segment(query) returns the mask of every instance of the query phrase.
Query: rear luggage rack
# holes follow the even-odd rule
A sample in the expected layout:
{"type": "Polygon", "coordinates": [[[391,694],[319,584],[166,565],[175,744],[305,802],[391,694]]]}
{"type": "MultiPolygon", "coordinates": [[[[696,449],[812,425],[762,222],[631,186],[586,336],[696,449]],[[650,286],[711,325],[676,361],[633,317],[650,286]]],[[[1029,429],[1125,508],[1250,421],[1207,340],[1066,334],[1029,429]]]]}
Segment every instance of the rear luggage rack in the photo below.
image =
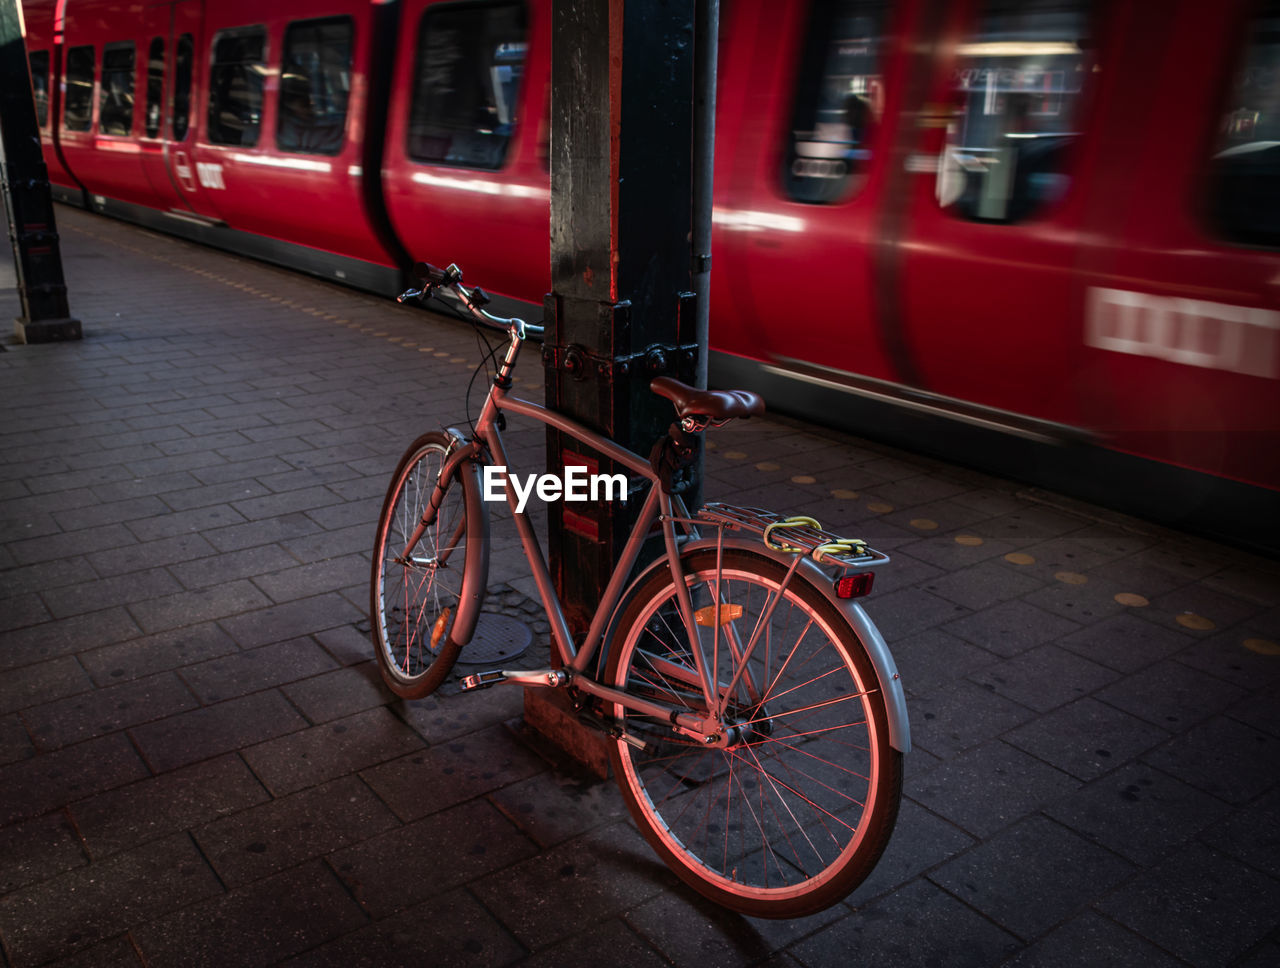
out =
{"type": "Polygon", "coordinates": [[[889,556],[871,548],[863,540],[846,538],[824,529],[814,518],[796,516],[786,517],[765,509],[735,506],[719,503],[710,503],[701,508],[693,517],[697,523],[756,533],[771,550],[811,555],[817,563],[845,569],[873,567],[889,562],[889,556]]]}

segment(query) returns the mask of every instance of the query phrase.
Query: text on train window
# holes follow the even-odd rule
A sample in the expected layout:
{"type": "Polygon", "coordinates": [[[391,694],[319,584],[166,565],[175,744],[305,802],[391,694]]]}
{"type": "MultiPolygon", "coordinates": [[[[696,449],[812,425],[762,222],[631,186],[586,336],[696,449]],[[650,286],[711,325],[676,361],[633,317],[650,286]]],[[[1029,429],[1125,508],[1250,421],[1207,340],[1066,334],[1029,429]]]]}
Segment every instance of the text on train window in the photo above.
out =
{"type": "Polygon", "coordinates": [[[960,47],[952,82],[956,105],[939,170],[937,189],[939,202],[955,216],[976,221],[1014,224],[1036,214],[1063,196],[1071,180],[1066,167],[1079,133],[1081,96],[1087,79],[1097,69],[1092,36],[1092,4],[1078,0],[986,0],[974,32],[960,47]]]}
{"type": "Polygon", "coordinates": [[[187,33],[181,35],[176,45],[175,56],[174,91],[173,95],[172,136],[175,141],[184,141],[189,130],[194,50],[193,36],[187,33]]]}
{"type": "Polygon", "coordinates": [[[68,49],[66,63],[66,85],[64,111],[64,125],[68,131],[89,131],[92,121],[95,51],[91,44],[68,49]]]}
{"type": "Polygon", "coordinates": [[[159,136],[161,126],[163,86],[165,65],[164,60],[164,40],[157,36],[149,44],[145,117],[145,132],[147,137],[154,138],[159,136]]]}
{"type": "Polygon", "coordinates": [[[309,154],[336,154],[342,147],[351,85],[353,26],[350,18],[329,19],[292,23],[286,30],[282,62],[277,131],[277,145],[281,150],[309,154]]]}
{"type": "Polygon", "coordinates": [[[866,169],[884,107],[884,91],[881,67],[887,0],[827,0],[814,4],[802,50],[795,103],[782,176],[785,192],[795,201],[830,204],[847,196],[855,177],[866,169]]]}
{"type": "Polygon", "coordinates": [[[422,18],[419,32],[407,150],[415,160],[482,169],[496,169],[502,166],[515,125],[526,51],[526,20],[523,4],[505,4],[432,8],[422,18]]]}
{"type": "Polygon", "coordinates": [[[1250,26],[1248,46],[1234,81],[1210,167],[1209,215],[1217,230],[1230,241],[1274,247],[1280,246],[1280,0],[1268,0],[1250,26]]]}
{"type": "Polygon", "coordinates": [[[245,146],[257,145],[260,131],[265,71],[266,32],[261,28],[249,28],[224,32],[217,35],[213,47],[213,59],[210,72],[210,98],[208,110],[208,138],[211,143],[245,146]]]}
{"type": "Polygon", "coordinates": [[[131,132],[133,116],[135,58],[135,45],[131,43],[111,44],[104,47],[99,102],[99,130],[102,135],[127,135],[131,132]]]}
{"type": "Polygon", "coordinates": [[[29,59],[33,92],[38,123],[39,127],[45,127],[48,122],[50,54],[48,50],[31,52],[29,59]]]}

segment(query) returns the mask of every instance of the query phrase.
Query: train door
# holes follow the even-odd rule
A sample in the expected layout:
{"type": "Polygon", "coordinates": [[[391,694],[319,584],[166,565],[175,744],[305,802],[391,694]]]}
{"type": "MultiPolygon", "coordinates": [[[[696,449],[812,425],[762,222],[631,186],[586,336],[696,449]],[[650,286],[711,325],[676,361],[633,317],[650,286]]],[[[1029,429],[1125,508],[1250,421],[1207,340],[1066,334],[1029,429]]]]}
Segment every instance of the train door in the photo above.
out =
{"type": "Polygon", "coordinates": [[[717,349],[766,362],[803,377],[846,376],[850,371],[886,381],[896,376],[874,326],[875,273],[873,255],[878,211],[888,169],[887,154],[902,107],[901,36],[914,5],[883,0],[817,0],[812,4],[735,4],[729,8],[731,40],[722,47],[717,152],[712,338],[717,349]]]}
{"type": "Polygon", "coordinates": [[[188,208],[170,169],[169,154],[170,106],[173,92],[173,65],[174,57],[171,4],[148,7],[142,13],[139,33],[142,82],[143,123],[139,139],[142,167],[156,199],[157,206],[163,210],[183,210],[188,208]]]}
{"type": "Polygon", "coordinates": [[[907,218],[893,244],[898,317],[907,382],[940,397],[979,405],[987,418],[1010,429],[1057,435],[1080,422],[1069,377],[1081,352],[1072,282],[1081,231],[1083,193],[1097,140],[1089,125],[1101,95],[1104,13],[1114,5],[1090,0],[973,0],[953,7],[943,28],[931,91],[919,124],[919,151],[905,159],[909,176],[907,218]]]}
{"type": "Polygon", "coordinates": [[[1098,181],[1082,263],[1082,320],[1078,325],[1089,381],[1082,403],[1087,417],[1118,449],[1245,482],[1280,488],[1280,147],[1280,0],[1231,0],[1206,9],[1198,0],[1183,0],[1171,9],[1160,3],[1145,4],[1130,26],[1131,69],[1107,119],[1106,143],[1118,156],[1098,181]]]}
{"type": "MultiPolygon", "coordinates": [[[[151,38],[164,37],[164,73],[160,128],[163,143],[161,152],[153,155],[153,184],[163,181],[169,185],[169,192],[161,197],[174,199],[174,213],[190,212],[208,218],[219,218],[209,196],[209,182],[214,176],[202,170],[195,159],[199,117],[198,102],[204,45],[204,19],[203,0],[177,0],[151,9],[156,20],[151,38]]],[[[149,132],[154,118],[148,113],[147,122],[149,132]]]]}

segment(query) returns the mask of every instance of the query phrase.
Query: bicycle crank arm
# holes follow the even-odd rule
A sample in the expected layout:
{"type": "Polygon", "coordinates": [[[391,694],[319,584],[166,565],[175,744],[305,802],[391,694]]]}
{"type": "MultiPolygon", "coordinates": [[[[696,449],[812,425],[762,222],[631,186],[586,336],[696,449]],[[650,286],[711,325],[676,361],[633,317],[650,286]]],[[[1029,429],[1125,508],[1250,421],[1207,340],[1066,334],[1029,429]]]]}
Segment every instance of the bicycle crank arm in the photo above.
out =
{"type": "Polygon", "coordinates": [[[542,670],[491,670],[464,677],[460,680],[461,690],[472,691],[504,683],[508,683],[528,687],[558,687],[566,684],[570,677],[563,669],[544,669],[542,670]]]}

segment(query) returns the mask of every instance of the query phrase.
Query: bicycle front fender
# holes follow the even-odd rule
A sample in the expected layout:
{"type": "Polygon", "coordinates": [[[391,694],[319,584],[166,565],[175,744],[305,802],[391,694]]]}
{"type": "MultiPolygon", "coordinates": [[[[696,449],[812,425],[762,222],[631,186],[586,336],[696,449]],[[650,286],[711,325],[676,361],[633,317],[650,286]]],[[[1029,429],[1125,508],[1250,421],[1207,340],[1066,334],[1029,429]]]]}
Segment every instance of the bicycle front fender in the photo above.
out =
{"type": "MultiPolygon", "coordinates": [[[[844,617],[859,639],[872,663],[885,702],[888,724],[890,746],[904,754],[911,751],[910,729],[905,694],[900,675],[888,645],[870,617],[858,602],[837,597],[832,579],[810,558],[804,557],[797,569],[844,617]]],[[[697,539],[681,545],[681,557],[705,549],[715,550],[718,544],[727,549],[739,549],[772,559],[789,569],[795,555],[768,548],[761,541],[725,535],[719,542],[715,537],[697,539]]],[[[667,559],[664,555],[644,569],[620,598],[618,608],[611,620],[605,643],[611,642],[615,624],[631,594],[656,568],[667,568],[667,559]]],[[[602,649],[601,668],[605,658],[602,649]]]]}
{"type": "MultiPolygon", "coordinates": [[[[451,638],[460,646],[467,645],[473,636],[486,593],[489,562],[489,523],[488,506],[482,499],[480,471],[480,461],[464,459],[452,464],[452,472],[463,487],[467,521],[467,542],[462,589],[466,593],[460,596],[451,632],[451,638]]],[[[461,431],[451,427],[444,431],[457,441],[458,448],[468,446],[469,442],[461,431]]]]}

